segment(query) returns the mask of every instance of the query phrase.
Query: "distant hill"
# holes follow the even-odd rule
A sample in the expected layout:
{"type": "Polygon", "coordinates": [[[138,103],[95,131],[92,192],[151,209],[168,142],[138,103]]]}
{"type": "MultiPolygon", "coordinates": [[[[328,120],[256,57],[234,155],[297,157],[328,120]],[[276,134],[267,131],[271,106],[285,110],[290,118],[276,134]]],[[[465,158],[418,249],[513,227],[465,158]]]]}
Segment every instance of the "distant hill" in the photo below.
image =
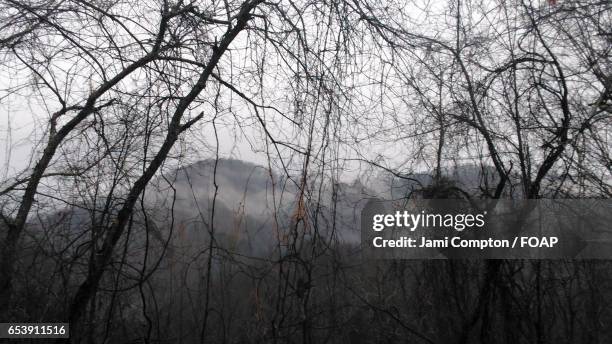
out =
{"type": "MultiPolygon", "coordinates": [[[[215,203],[214,229],[217,247],[254,256],[267,256],[279,245],[287,242],[298,217],[299,179],[293,180],[284,175],[255,164],[235,159],[221,159],[217,161],[215,174],[215,160],[209,159],[182,167],[165,177],[153,180],[145,195],[145,205],[151,243],[163,246],[170,236],[172,252],[192,253],[205,247],[210,237],[210,223],[216,184],[218,188],[215,203]]],[[[316,229],[318,235],[326,240],[354,245],[358,245],[360,241],[360,212],[369,198],[400,199],[432,182],[431,175],[424,173],[413,174],[406,178],[400,178],[384,171],[378,175],[366,185],[357,180],[351,183],[323,183],[322,190],[307,190],[304,197],[305,213],[304,220],[297,224],[304,233],[304,239],[312,238],[316,229]]],[[[64,245],[68,242],[84,243],[91,237],[82,233],[91,226],[92,211],[73,205],[38,220],[31,228],[51,229],[62,234],[52,236],[58,245],[64,245]]],[[[470,191],[477,191],[483,177],[478,166],[462,166],[447,173],[447,177],[455,181],[456,185],[470,191]]],[[[142,231],[134,231],[132,238],[134,245],[139,246],[143,236],[142,231]]],[[[144,219],[140,214],[135,216],[134,224],[139,228],[143,227],[144,219]]]]}

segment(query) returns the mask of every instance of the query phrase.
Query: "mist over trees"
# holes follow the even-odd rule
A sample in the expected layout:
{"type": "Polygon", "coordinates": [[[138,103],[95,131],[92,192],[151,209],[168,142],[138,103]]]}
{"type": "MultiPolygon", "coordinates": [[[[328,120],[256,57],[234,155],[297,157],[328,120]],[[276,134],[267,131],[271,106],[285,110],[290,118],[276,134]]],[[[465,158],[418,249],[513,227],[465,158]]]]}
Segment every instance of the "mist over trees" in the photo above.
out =
{"type": "Polygon", "coordinates": [[[418,192],[430,198],[608,198],[612,195],[610,143],[612,100],[612,4],[607,1],[474,1],[266,0],[178,1],[0,0],[0,125],[3,155],[0,185],[0,322],[70,322],[71,343],[177,342],[338,343],[344,342],[487,343],[607,343],[612,340],[611,265],[604,261],[457,260],[453,261],[367,261],[359,253],[358,217],[365,198],[376,196],[402,200],[418,192]],[[19,127],[31,128],[32,133],[15,139],[19,127]],[[247,153],[255,163],[234,160],[247,153]],[[14,152],[26,143],[30,155],[14,152]]]}

